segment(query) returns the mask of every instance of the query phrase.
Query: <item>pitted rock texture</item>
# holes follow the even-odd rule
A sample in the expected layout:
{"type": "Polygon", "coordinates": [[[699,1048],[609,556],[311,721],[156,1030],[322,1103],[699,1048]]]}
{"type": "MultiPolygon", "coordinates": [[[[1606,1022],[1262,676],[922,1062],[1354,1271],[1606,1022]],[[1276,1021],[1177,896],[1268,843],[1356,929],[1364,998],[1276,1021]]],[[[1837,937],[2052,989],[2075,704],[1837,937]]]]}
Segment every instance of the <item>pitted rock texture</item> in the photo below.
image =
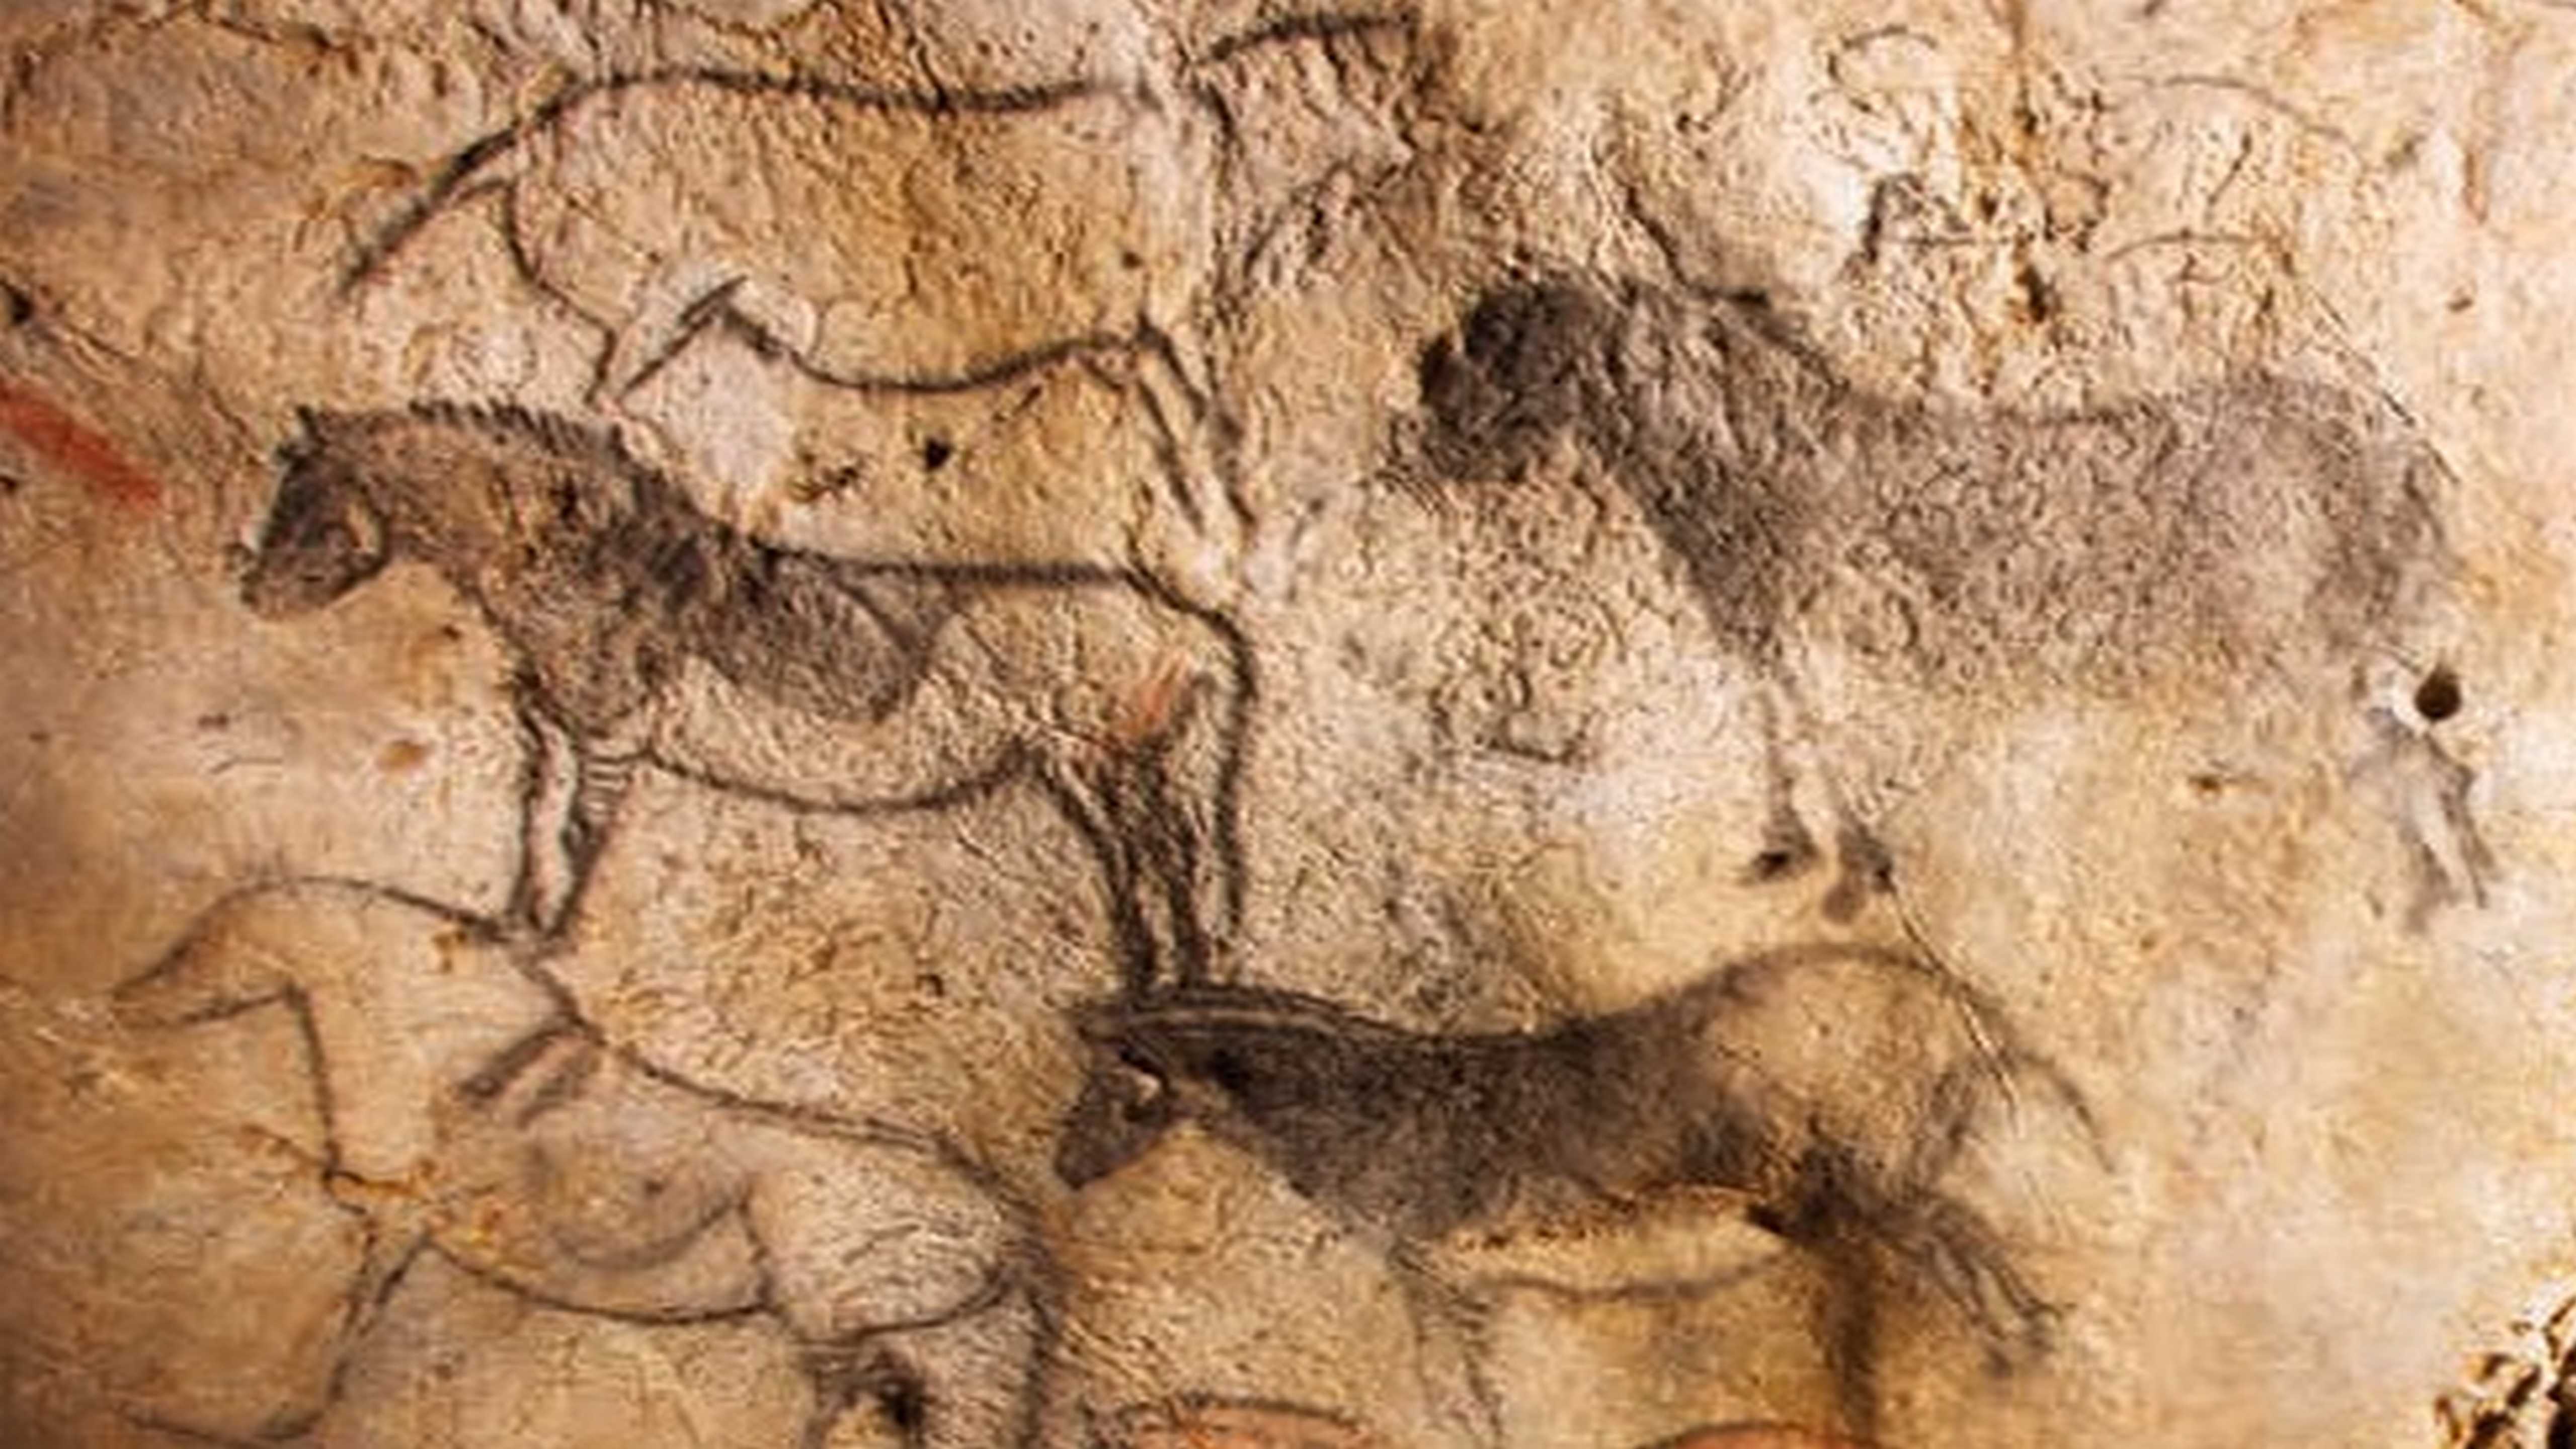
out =
{"type": "Polygon", "coordinates": [[[2555,1445],[2565,1434],[2576,1001],[2558,945],[2576,924],[2568,474],[2576,15],[2549,3],[2049,6],[1252,0],[26,0],[0,27],[0,1229],[0,1439],[15,1443],[1640,1449],[2075,1444],[2555,1445]]]}

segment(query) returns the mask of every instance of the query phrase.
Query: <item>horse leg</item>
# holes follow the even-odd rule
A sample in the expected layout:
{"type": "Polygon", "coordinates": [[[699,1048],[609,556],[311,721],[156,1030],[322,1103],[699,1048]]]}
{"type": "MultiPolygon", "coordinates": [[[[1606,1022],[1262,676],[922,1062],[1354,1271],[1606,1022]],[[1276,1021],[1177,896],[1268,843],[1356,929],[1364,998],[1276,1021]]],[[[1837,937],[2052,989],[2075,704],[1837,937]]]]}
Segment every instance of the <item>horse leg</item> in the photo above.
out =
{"type": "Polygon", "coordinates": [[[1497,1446],[1504,1441],[1503,1402],[1487,1368],[1493,1307],[1439,1275],[1408,1248],[1399,1248],[1391,1261],[1413,1330],[1417,1376],[1429,1410],[1457,1422],[1472,1443],[1497,1446]]]}
{"type": "Polygon", "coordinates": [[[1024,1215],[977,1180],[970,1168],[929,1142],[888,1132],[860,1137],[800,1129],[762,1129],[736,1144],[760,1166],[743,1211],[765,1279],[764,1301],[808,1352],[807,1369],[816,1393],[805,1442],[821,1445],[844,1414],[872,1405],[916,1446],[1016,1446],[1033,1431],[1033,1388],[1046,1341],[1046,1319],[1032,1293],[1043,1263],[1024,1215]]]}
{"type": "Polygon", "coordinates": [[[1085,777],[1111,773],[1051,765],[1038,771],[1046,791],[1081,837],[1099,867],[1124,991],[1132,997],[1145,995],[1155,983],[1158,954],[1156,937],[1148,918],[1138,844],[1113,801],[1118,793],[1113,781],[1085,777]]]}
{"type": "Polygon", "coordinates": [[[1785,664],[1756,658],[1747,661],[1757,674],[1757,696],[1770,794],[1762,845],[1743,875],[1750,884],[1786,880],[1805,872],[1822,854],[1797,806],[1797,784],[1802,775],[1814,782],[1833,827],[1833,849],[1837,872],[1820,905],[1828,920],[1849,923],[1876,897],[1895,893],[1893,855],[1868,822],[1826,756],[1821,723],[1785,664]]]}
{"type": "Polygon", "coordinates": [[[340,1174],[326,1174],[325,1185],[339,1206],[362,1219],[364,1234],[363,1260],[344,1292],[327,1378],[311,1402],[277,1413],[258,1430],[258,1439],[271,1441],[301,1437],[311,1432],[341,1397],[349,1364],[429,1240],[418,1213],[392,1221],[343,1193],[340,1174]]]}
{"type": "Polygon", "coordinates": [[[578,747],[568,730],[537,702],[533,685],[523,679],[516,693],[516,716],[521,742],[519,857],[503,918],[514,927],[544,937],[561,917],[571,893],[572,869],[562,847],[578,771],[578,747]]]}
{"type": "Polygon", "coordinates": [[[1039,1427],[1039,1370],[1050,1336],[1046,1319],[1027,1290],[1015,1285],[995,1301],[937,1322],[871,1334],[856,1345],[809,1351],[805,1368],[816,1394],[803,1443],[821,1449],[849,1414],[871,1410],[910,1449],[1022,1449],[1036,1441],[1039,1427]]]}
{"type": "Polygon", "coordinates": [[[2441,747],[2429,729],[2409,724],[2387,705],[2373,705],[2364,714],[2372,742],[2346,773],[2347,779],[2375,784],[2408,856],[2414,878],[2414,892],[2406,917],[2409,930],[2421,930],[2440,907],[2463,900],[2482,907],[2497,864],[2479,829],[2468,799],[2475,773],[2441,747]]]}
{"type": "Polygon", "coordinates": [[[520,861],[504,919],[542,939],[558,935],[571,919],[630,785],[643,748],[639,730],[623,729],[595,738],[577,735],[522,691],[518,716],[526,752],[521,785],[520,861]]]}
{"type": "Polygon", "coordinates": [[[1209,391],[1186,374],[1179,351],[1165,335],[1148,327],[1139,330],[1127,359],[1122,389],[1146,430],[1170,508],[1150,507],[1129,544],[1130,555],[1146,574],[1165,581],[1193,600],[1212,603],[1228,600],[1240,591],[1253,531],[1253,516],[1240,475],[1234,423],[1209,391]],[[1165,522],[1176,512],[1179,527],[1165,522]]]}
{"type": "Polygon", "coordinates": [[[590,743],[577,756],[577,780],[563,830],[563,850],[570,869],[568,887],[555,918],[547,924],[547,935],[560,932],[576,911],[598,857],[604,849],[618,811],[631,787],[634,769],[642,757],[640,748],[613,754],[590,743]]]}
{"type": "Polygon", "coordinates": [[[1823,1272],[1825,1291],[1818,1327],[1821,1351],[1833,1386],[1837,1416],[1844,1431],[1865,1442],[1874,1440],[1879,1412],[1878,1372],[1881,1340],[1880,1281],[1868,1247],[1845,1228],[1823,1234],[1809,1243],[1823,1272]]]}
{"type": "Polygon", "coordinates": [[[1871,1212],[1863,1219],[1884,1245],[1952,1303],[1972,1325],[1986,1349],[1990,1368],[2000,1373],[2047,1352],[2059,1309],[2046,1300],[2014,1264],[1999,1231],[1973,1210],[1945,1194],[1925,1188],[1909,1195],[1906,1201],[1871,1212]]]}
{"type": "Polygon", "coordinates": [[[1246,667],[1230,639],[1222,641],[1162,736],[1131,763],[1133,829],[1150,846],[1146,857],[1158,880],[1173,962],[1182,982],[1195,984],[1222,978],[1243,925],[1245,877],[1239,810],[1249,688],[1246,667]]]}

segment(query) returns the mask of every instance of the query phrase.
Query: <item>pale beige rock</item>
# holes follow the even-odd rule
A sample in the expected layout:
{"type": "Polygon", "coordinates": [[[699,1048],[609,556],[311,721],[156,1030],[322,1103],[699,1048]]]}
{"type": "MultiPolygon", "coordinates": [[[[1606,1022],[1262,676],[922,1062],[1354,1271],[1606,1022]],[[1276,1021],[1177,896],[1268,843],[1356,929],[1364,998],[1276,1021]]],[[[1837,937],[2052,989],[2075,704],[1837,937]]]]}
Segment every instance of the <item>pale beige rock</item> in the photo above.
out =
{"type": "Polygon", "coordinates": [[[1786,1444],[2549,1445],[2571,1366],[2576,1015],[2559,944],[2575,925],[2567,476],[2576,356],[2575,14],[2555,4],[1369,3],[33,0],[0,16],[0,1160],[0,1441],[45,1445],[955,1444],[1749,1449],[1786,1444]],[[416,471],[507,523],[441,541],[298,411],[389,420],[431,401],[416,471]],[[737,769],[687,762],[634,701],[717,701],[737,769]],[[255,552],[268,602],[360,577],[378,543],[403,556],[327,607],[269,619],[243,603],[255,552]],[[1184,1027],[1144,1053],[1103,1008],[1143,978],[1184,1027]],[[193,961],[225,988],[180,1010],[120,983],[193,961]],[[513,479],[458,429],[526,427],[513,479]],[[293,446],[314,488],[279,510],[293,446]]]}

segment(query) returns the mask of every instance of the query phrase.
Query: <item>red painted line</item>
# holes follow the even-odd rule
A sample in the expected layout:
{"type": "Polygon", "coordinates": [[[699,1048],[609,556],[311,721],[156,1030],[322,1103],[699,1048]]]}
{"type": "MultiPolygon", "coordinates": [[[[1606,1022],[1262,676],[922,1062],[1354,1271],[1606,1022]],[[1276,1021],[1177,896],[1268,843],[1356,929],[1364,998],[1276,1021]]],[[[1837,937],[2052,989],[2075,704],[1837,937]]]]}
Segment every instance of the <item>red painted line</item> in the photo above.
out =
{"type": "Polygon", "coordinates": [[[149,510],[158,504],[162,493],[158,481],[131,462],[106,435],[44,398],[0,376],[0,428],[12,434],[44,460],[80,478],[108,500],[130,510],[149,510]]]}

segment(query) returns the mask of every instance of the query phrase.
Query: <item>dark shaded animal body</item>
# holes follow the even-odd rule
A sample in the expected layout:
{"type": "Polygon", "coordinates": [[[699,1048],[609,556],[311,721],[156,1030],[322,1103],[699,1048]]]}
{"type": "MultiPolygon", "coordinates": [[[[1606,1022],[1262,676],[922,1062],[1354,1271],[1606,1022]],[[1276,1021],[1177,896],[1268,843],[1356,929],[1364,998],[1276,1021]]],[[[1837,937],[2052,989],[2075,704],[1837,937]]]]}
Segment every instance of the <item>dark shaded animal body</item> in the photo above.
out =
{"type": "Polygon", "coordinates": [[[1419,366],[1433,466],[1467,477],[1511,475],[1553,437],[1571,432],[1601,461],[1686,569],[1721,637],[1745,651],[1776,658],[1793,622],[1939,676],[2054,667],[2080,682],[2113,686],[2205,650],[2240,665],[2294,646],[2340,655],[2395,642],[2437,602],[2450,565],[2436,511],[2448,472],[2394,408],[2346,389],[2250,374],[2181,392],[2056,413],[1901,402],[1849,386],[1759,303],[1685,297],[1641,286],[1561,278],[1504,284],[1476,300],[1456,333],[1425,348],[1419,366]],[[1880,642],[1853,637],[1853,589],[1895,601],[1911,631],[1880,642]]]}
{"type": "Polygon", "coordinates": [[[1742,961],[1630,1008],[1533,1032],[1443,1036],[1401,1030],[1297,994],[1216,988],[1100,1007],[1082,1020],[1095,1065],[1060,1142],[1058,1172],[1076,1186],[1115,1170],[1186,1122],[1268,1164],[1298,1192],[1406,1253],[1463,1234],[1498,1233],[1695,1189],[1725,1189],[1749,1201],[1755,1222],[1816,1253],[1862,1297],[1884,1264],[1949,1298],[1999,1356],[2041,1344],[2049,1310],[2011,1261],[2000,1234],[1944,1184],[1953,1162],[2020,1082],[2041,1084],[2083,1114],[2071,1091],[1961,986],[1912,959],[1863,947],[1818,944],[1742,961]]]}
{"type": "Polygon", "coordinates": [[[1253,677],[1245,642],[1223,616],[1185,603],[1142,574],[1088,566],[855,561],[776,547],[701,513],[673,482],[629,457],[611,432],[510,409],[424,405],[401,411],[306,417],[243,588],[247,603],[273,618],[327,605],[398,557],[427,562],[476,607],[518,660],[522,711],[534,742],[519,913],[549,931],[567,918],[638,761],[797,808],[865,812],[943,806],[1022,776],[1033,777],[1077,827],[1105,871],[1124,970],[1138,986],[1162,969],[1199,978],[1242,905],[1234,804],[1253,677]]]}
{"type": "MultiPolygon", "coordinates": [[[[1759,299],[1708,298],[1576,275],[1508,281],[1485,293],[1418,358],[1425,464],[1460,481],[1516,478],[1556,439],[1573,438],[1634,505],[1682,572],[1717,638],[1791,696],[1788,718],[1818,728],[1803,681],[1857,662],[1873,677],[1977,697],[2030,689],[2136,699],[2162,680],[2241,694],[2250,681],[2311,689],[2347,724],[2340,747],[2409,792],[2395,813],[2418,873],[2414,920],[2445,900],[2481,900],[2490,863],[2466,807],[2467,776],[2427,731],[2459,706],[2442,654],[2457,646],[2453,571],[2439,512],[2453,482],[2441,460],[2393,405],[2350,390],[2257,373],[2077,411],[1934,406],[1878,396],[1846,383],[1759,299]]],[[[1856,816],[1840,822],[1847,872],[1885,854],[1856,816]]]]}

